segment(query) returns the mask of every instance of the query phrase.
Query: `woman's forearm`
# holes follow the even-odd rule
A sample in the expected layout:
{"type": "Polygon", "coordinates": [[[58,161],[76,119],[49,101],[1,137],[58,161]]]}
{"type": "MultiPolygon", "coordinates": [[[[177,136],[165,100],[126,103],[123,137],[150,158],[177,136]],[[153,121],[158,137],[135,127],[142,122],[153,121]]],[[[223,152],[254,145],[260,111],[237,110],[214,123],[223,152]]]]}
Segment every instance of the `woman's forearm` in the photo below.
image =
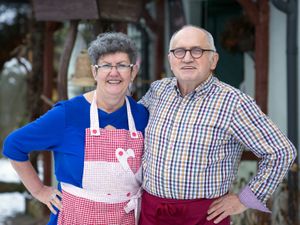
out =
{"type": "Polygon", "coordinates": [[[37,173],[33,167],[30,161],[18,162],[20,161],[10,160],[13,167],[19,176],[22,182],[27,189],[34,197],[42,190],[43,186],[44,186],[37,173]]]}
{"type": "Polygon", "coordinates": [[[14,169],[15,169],[24,185],[34,198],[35,198],[46,205],[50,209],[52,213],[56,214],[57,212],[55,208],[53,207],[55,207],[60,210],[62,209],[62,206],[60,198],[62,197],[61,192],[53,187],[44,185],[40,179],[37,173],[33,167],[30,161],[26,161],[22,162],[11,160],[11,163],[14,169]]]}

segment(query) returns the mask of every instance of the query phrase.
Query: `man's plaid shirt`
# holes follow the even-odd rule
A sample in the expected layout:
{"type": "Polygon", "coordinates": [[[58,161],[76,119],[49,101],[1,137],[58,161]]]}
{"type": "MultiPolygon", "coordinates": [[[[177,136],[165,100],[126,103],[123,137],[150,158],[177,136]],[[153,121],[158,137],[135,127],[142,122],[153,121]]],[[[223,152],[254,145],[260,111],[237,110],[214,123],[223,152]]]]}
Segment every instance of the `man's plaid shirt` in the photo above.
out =
{"type": "Polygon", "coordinates": [[[145,133],[145,152],[143,158],[143,187],[149,193],[163,198],[182,199],[213,198],[221,196],[227,193],[237,173],[238,166],[243,149],[248,149],[261,159],[258,172],[251,180],[248,186],[258,200],[264,204],[283,178],[296,156],[296,149],[285,136],[258,107],[253,99],[240,91],[220,81],[211,75],[204,83],[183,98],[177,87],[177,78],[167,78],[154,82],[140,102],[147,107],[150,113],[150,118],[145,133]]]}

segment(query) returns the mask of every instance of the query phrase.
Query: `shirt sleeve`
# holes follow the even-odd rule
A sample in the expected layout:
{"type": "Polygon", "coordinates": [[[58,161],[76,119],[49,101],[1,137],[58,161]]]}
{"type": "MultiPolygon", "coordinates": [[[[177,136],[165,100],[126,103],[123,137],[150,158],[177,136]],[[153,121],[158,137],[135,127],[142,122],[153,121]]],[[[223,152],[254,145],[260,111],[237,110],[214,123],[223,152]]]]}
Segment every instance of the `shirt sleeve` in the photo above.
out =
{"type": "Polygon", "coordinates": [[[153,90],[156,90],[160,83],[158,82],[160,81],[156,81],[151,84],[149,89],[146,93],[141,99],[138,103],[142,104],[143,105],[149,110],[150,110],[150,107],[152,103],[153,98],[154,100],[155,91],[153,90]]]}
{"type": "Polygon", "coordinates": [[[151,86],[150,88],[147,92],[138,102],[140,104],[141,104],[148,109],[150,105],[151,95],[151,86]]]}
{"type": "Polygon", "coordinates": [[[284,177],[290,167],[296,156],[296,150],[294,146],[272,121],[262,112],[253,100],[249,98],[241,101],[233,117],[232,125],[231,127],[234,137],[248,149],[253,152],[256,156],[260,158],[257,174],[250,180],[247,186],[242,191],[239,196],[245,205],[250,208],[255,208],[263,211],[268,211],[264,206],[264,210],[259,206],[257,207],[249,201],[250,205],[245,201],[242,200],[243,196],[255,196],[259,202],[260,202],[265,206],[267,200],[275,190],[284,177]]]}
{"type": "Polygon", "coordinates": [[[65,123],[65,113],[64,104],[58,103],[50,110],[42,116],[36,120],[30,123],[23,127],[18,129],[13,132],[4,140],[3,149],[3,155],[11,159],[18,161],[26,161],[29,159],[28,154],[33,151],[51,150],[56,148],[62,140],[64,131],[65,123]]]}

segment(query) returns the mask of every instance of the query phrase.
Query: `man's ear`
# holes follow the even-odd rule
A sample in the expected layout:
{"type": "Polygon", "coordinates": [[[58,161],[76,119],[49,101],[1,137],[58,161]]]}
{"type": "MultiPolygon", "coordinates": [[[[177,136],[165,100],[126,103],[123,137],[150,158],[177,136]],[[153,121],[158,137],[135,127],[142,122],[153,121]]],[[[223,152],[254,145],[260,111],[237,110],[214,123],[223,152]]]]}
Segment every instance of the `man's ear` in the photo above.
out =
{"type": "Polygon", "coordinates": [[[171,56],[169,52],[168,56],[168,60],[170,67],[171,71],[174,69],[172,69],[171,56]]]}
{"type": "Polygon", "coordinates": [[[219,54],[216,52],[214,52],[212,58],[211,70],[215,70],[216,67],[219,59],[219,54]]]}

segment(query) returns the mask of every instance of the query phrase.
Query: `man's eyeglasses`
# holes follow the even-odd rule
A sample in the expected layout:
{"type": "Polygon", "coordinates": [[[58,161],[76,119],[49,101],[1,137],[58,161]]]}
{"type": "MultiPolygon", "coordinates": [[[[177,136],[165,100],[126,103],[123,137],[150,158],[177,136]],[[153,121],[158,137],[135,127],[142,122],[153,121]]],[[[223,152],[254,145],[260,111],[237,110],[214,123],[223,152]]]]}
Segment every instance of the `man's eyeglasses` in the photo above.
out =
{"type": "Polygon", "coordinates": [[[105,73],[109,73],[112,69],[114,67],[115,67],[118,72],[121,73],[129,72],[131,69],[132,71],[132,69],[134,65],[132,64],[118,64],[114,66],[113,65],[109,64],[104,64],[100,65],[94,65],[97,70],[99,69],[101,71],[105,73]]]}
{"type": "Polygon", "coordinates": [[[190,49],[179,48],[170,50],[170,52],[172,52],[176,58],[181,59],[183,59],[185,56],[187,51],[189,51],[192,57],[196,59],[200,58],[203,54],[206,51],[210,51],[215,52],[214,50],[210,49],[203,49],[198,47],[194,47],[190,49]]]}

